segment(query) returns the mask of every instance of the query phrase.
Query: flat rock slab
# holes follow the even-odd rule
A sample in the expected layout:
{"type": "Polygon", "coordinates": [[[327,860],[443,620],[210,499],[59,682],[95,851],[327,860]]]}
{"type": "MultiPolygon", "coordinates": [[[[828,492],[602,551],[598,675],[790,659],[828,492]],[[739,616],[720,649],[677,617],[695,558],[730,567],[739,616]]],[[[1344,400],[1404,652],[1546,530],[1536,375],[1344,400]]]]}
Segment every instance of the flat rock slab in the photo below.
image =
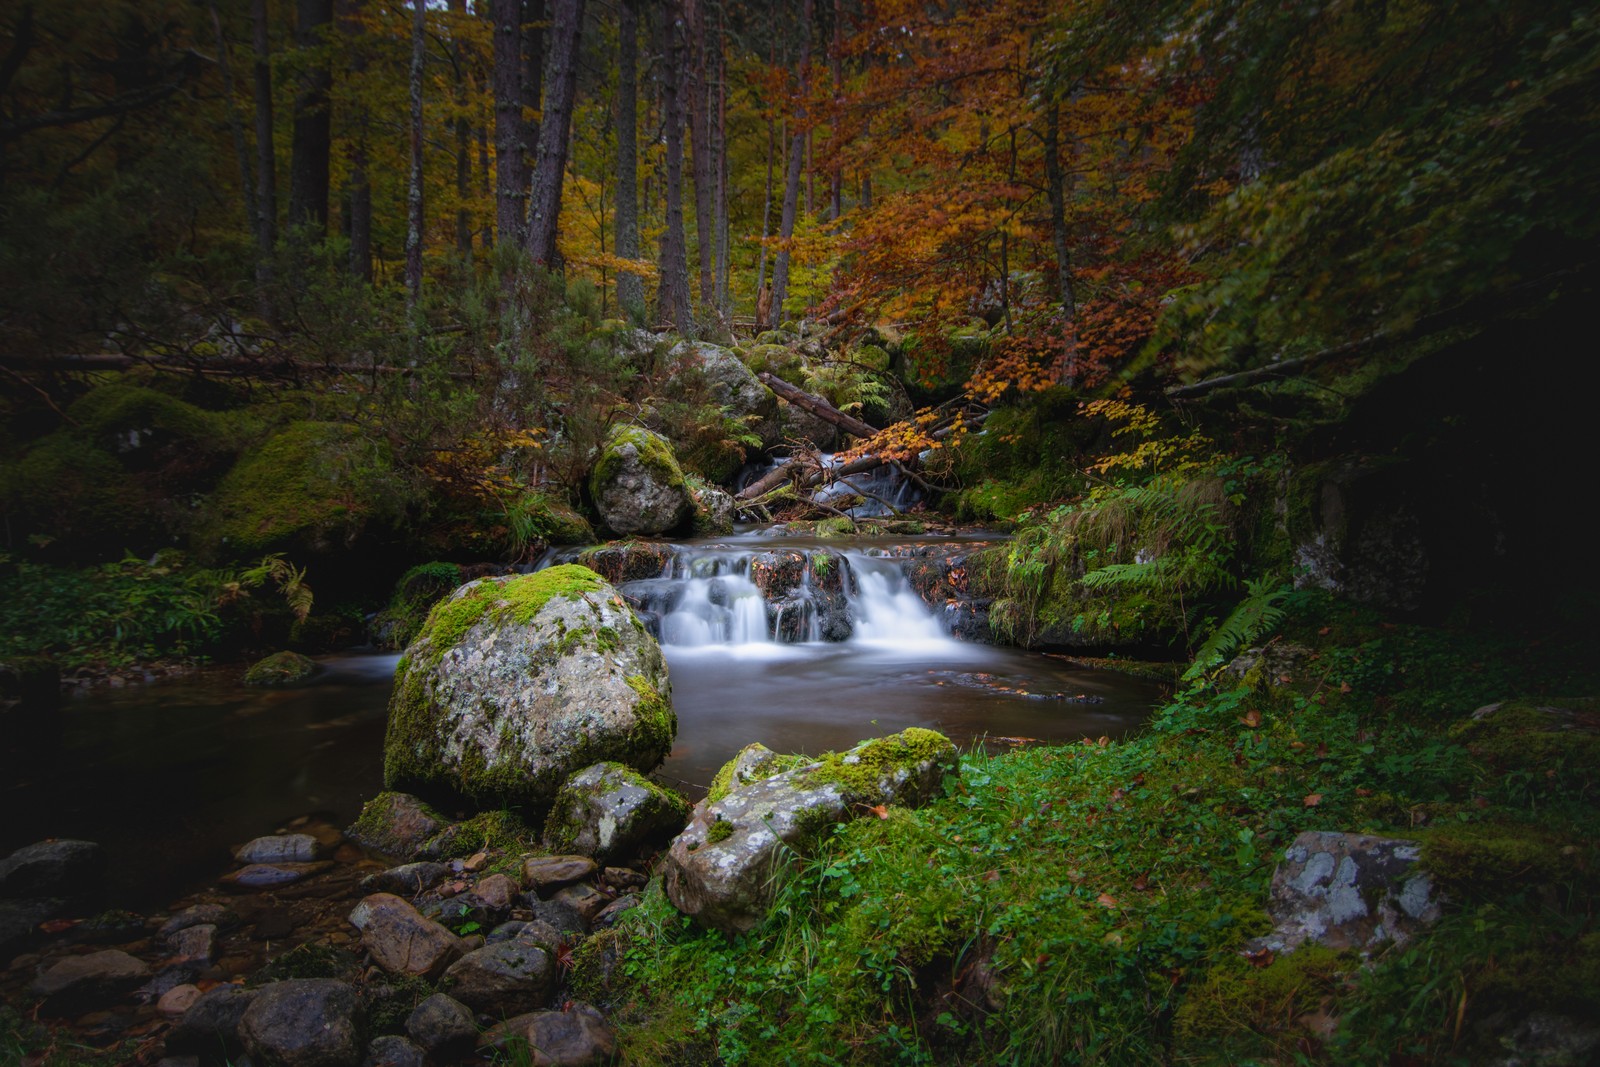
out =
{"type": "Polygon", "coordinates": [[[389,972],[436,978],[465,953],[465,947],[460,938],[439,924],[425,918],[409,902],[390,894],[375,894],[362,900],[350,915],[349,921],[361,931],[362,944],[380,967],[389,972]]]}
{"type": "Polygon", "coordinates": [[[255,838],[235,851],[234,859],[241,864],[259,864],[308,863],[321,859],[322,846],[317,838],[309,834],[287,834],[255,838]]]}
{"type": "Polygon", "coordinates": [[[449,865],[436,862],[424,861],[407,864],[370,875],[361,882],[362,891],[370,894],[380,892],[413,897],[439,884],[450,872],[449,865]]]}
{"type": "Polygon", "coordinates": [[[94,891],[105,868],[104,854],[98,844],[87,841],[65,839],[40,842],[23,847],[0,860],[0,897],[15,898],[56,897],[76,897],[94,891]]]}
{"type": "Polygon", "coordinates": [[[529,858],[523,865],[523,885],[543,896],[547,896],[564,886],[578,882],[591,876],[599,869],[593,858],[580,855],[551,855],[529,858]]]}
{"type": "Polygon", "coordinates": [[[321,861],[302,863],[280,863],[276,864],[252,863],[219,879],[219,883],[223,888],[233,892],[255,892],[287,886],[332,869],[332,862],[321,861]]]}
{"type": "Polygon", "coordinates": [[[1405,943],[1420,927],[1438,919],[1442,904],[1428,874],[1417,867],[1421,847],[1414,841],[1348,833],[1307,831],[1296,838],[1276,868],[1271,885],[1268,909],[1276,924],[1274,931],[1251,945],[1283,954],[1310,940],[1337,949],[1352,949],[1364,952],[1388,942],[1405,943]]]}
{"type": "Polygon", "coordinates": [[[119,1001],[151,977],[150,967],[142,961],[120,950],[105,950],[84,955],[68,957],[54,964],[35,980],[29,991],[45,1000],[47,1013],[57,1014],[104,1006],[119,1001]]]}

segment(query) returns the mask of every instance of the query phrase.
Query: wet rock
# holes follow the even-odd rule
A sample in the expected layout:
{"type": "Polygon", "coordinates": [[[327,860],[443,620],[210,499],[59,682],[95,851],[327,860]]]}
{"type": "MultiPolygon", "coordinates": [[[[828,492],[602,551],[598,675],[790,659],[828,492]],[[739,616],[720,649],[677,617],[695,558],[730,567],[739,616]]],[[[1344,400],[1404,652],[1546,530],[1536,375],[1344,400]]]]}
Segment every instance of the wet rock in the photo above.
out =
{"type": "Polygon", "coordinates": [[[680,528],[693,513],[688,488],[669,441],[657,434],[634,425],[620,425],[613,429],[603,446],[588,485],[603,524],[621,537],[659,534],[680,528]]]}
{"type": "Polygon", "coordinates": [[[491,927],[505,920],[511,911],[510,901],[499,903],[486,900],[474,889],[446,899],[439,908],[438,920],[459,928],[464,923],[470,922],[482,927],[491,927]]]}
{"type": "Polygon", "coordinates": [[[613,899],[601,893],[589,884],[578,883],[559,889],[553,898],[553,902],[566,905],[579,915],[586,926],[592,925],[594,919],[613,899]]]}
{"type": "Polygon", "coordinates": [[[321,859],[322,847],[316,837],[308,834],[289,834],[255,838],[235,851],[234,859],[241,864],[255,864],[308,863],[321,859]]]}
{"type": "Polygon", "coordinates": [[[736,506],[732,495],[714,487],[703,485],[691,485],[691,496],[694,508],[693,529],[696,536],[719,536],[733,533],[736,506]]]}
{"type": "Polygon", "coordinates": [[[171,988],[161,995],[157,1002],[157,1010],[163,1015],[171,1017],[183,1016],[201,998],[202,992],[197,985],[186,983],[171,988]]]}
{"type": "Polygon", "coordinates": [[[550,855],[529,858],[523,865],[523,885],[542,896],[547,896],[563,886],[591,877],[599,869],[594,859],[583,855],[550,855]]]}
{"type": "Polygon", "coordinates": [[[407,902],[392,894],[374,894],[362,900],[348,919],[361,933],[362,944],[380,967],[389,972],[436,978],[461,956],[464,950],[461,940],[444,927],[423,917],[407,902]]]}
{"type": "Polygon", "coordinates": [[[413,897],[437,885],[451,872],[446,864],[436,862],[422,861],[388,869],[366,877],[360,884],[361,891],[368,894],[382,892],[409,897],[413,897]]]}
{"type": "Polygon", "coordinates": [[[424,1050],[407,1038],[396,1035],[383,1035],[372,1040],[369,1045],[367,1055],[363,1062],[363,1067],[425,1067],[427,1060],[424,1050]]]}
{"type": "Polygon", "coordinates": [[[798,590],[806,575],[806,559],[803,553],[792,550],[773,550],[756,555],[751,566],[751,579],[767,601],[777,601],[798,590]]]}
{"type": "Polygon", "coordinates": [[[257,994],[238,985],[221,985],[204,992],[166,1035],[166,1047],[169,1054],[191,1054],[200,1056],[208,1062],[218,1062],[235,1057],[242,1048],[238,1031],[240,1021],[257,994]]]}
{"type": "Polygon", "coordinates": [[[533,892],[523,896],[524,904],[532,914],[533,921],[545,923],[566,937],[588,933],[589,927],[580,914],[567,903],[556,900],[541,900],[533,892]]]}
{"type": "Polygon", "coordinates": [[[606,904],[595,916],[592,922],[593,927],[608,927],[613,925],[624,913],[640,904],[640,897],[630,894],[618,898],[606,904]]]}
{"type": "Polygon", "coordinates": [[[658,647],[614,588],[589,569],[568,564],[506,579],[485,579],[464,586],[435,609],[398,671],[385,744],[385,779],[392,785],[426,787],[505,805],[547,806],[569,774],[599,759],[611,759],[643,771],[655,767],[669,749],[676,732],[665,661],[658,647]]]}
{"type": "Polygon", "coordinates": [[[318,672],[317,663],[298,652],[282,651],[266,657],[253,663],[247,670],[244,677],[244,685],[256,687],[281,687],[295,685],[309,679],[318,672]]]}
{"type": "Polygon", "coordinates": [[[97,843],[78,840],[55,840],[35,843],[21,848],[0,860],[0,897],[19,898],[81,897],[96,890],[105,868],[104,854],[97,843]]]}
{"type": "Polygon", "coordinates": [[[8,960],[14,955],[31,947],[40,939],[39,924],[62,913],[66,906],[66,900],[53,899],[0,900],[0,963],[8,960]]]}
{"type": "Polygon", "coordinates": [[[178,962],[204,967],[209,966],[216,960],[218,928],[211,924],[201,924],[181,929],[166,940],[178,962]]]}
{"type": "Polygon", "coordinates": [[[558,794],[544,828],[544,846],[558,852],[574,852],[604,863],[633,856],[640,848],[658,840],[665,841],[682,828],[691,807],[685,800],[619,763],[609,762],[591,765],[571,776],[558,794]]]}
{"type": "Polygon", "coordinates": [[[617,1051],[616,1035],[599,1012],[580,1003],[567,1012],[533,1012],[527,1023],[527,1036],[531,1063],[537,1067],[598,1067],[611,1062],[617,1051]]]}
{"type": "Polygon", "coordinates": [[[225,889],[235,892],[253,892],[284,887],[332,869],[333,864],[325,861],[306,863],[250,864],[219,879],[219,884],[225,889]]]}
{"type": "Polygon", "coordinates": [[[641,889],[648,883],[648,878],[639,871],[624,867],[606,867],[601,875],[600,881],[608,887],[617,892],[636,889],[641,889]]]}
{"type": "Polygon", "coordinates": [[[495,927],[486,938],[486,943],[492,944],[510,940],[518,940],[553,948],[568,940],[569,936],[548,922],[540,919],[528,920],[512,920],[495,927]]]}
{"type": "Polygon", "coordinates": [[[161,939],[169,942],[174,935],[187,928],[200,925],[211,925],[220,930],[232,929],[240,924],[239,916],[230,908],[224,905],[215,903],[202,903],[187,908],[170,917],[159,929],[158,935],[161,939]]]}
{"type": "Polygon", "coordinates": [[[1298,836],[1279,862],[1272,879],[1268,909],[1277,926],[1272,933],[1251,943],[1254,949],[1269,949],[1282,955],[1309,940],[1337,949],[1353,949],[1364,952],[1391,941],[1403,943],[1440,915],[1440,900],[1427,873],[1416,866],[1421,853],[1417,842],[1356,834],[1309,831],[1298,836]]]}
{"type": "Polygon", "coordinates": [[[238,1027],[242,1043],[252,1058],[263,1067],[352,1067],[362,1059],[360,1003],[355,989],[350,984],[332,979],[292,979],[263,986],[243,1014],[238,1027]]]}
{"type": "Polygon", "coordinates": [[[413,858],[424,845],[447,825],[448,821],[419,798],[405,793],[389,791],[380,794],[364,804],[360,816],[345,832],[346,836],[357,844],[387,856],[398,858],[413,858]]]}
{"type": "Polygon", "coordinates": [[[496,1016],[507,1016],[540,1003],[548,996],[554,981],[554,968],[548,952],[541,946],[517,940],[489,944],[463,956],[445,971],[443,983],[450,996],[476,1011],[496,1016]]]}
{"type": "Polygon", "coordinates": [[[673,557],[670,547],[664,544],[647,542],[622,542],[587,550],[579,557],[579,562],[614,584],[653,579],[663,576],[671,566],[673,557]]]}
{"type": "Polygon", "coordinates": [[[784,848],[803,848],[822,830],[874,805],[894,803],[913,807],[940,793],[945,775],[956,767],[956,751],[948,739],[932,731],[912,728],[895,735],[861,743],[847,753],[793,769],[698,804],[687,828],[675,839],[664,861],[664,886],[668,897],[680,911],[729,934],[743,933],[762,921],[777,887],[771,876],[777,854],[784,848]]]}
{"type": "Polygon", "coordinates": [[[65,958],[54,964],[35,980],[29,989],[32,994],[44,999],[46,1013],[56,1015],[80,1012],[87,1009],[102,1007],[122,999],[147,980],[152,975],[147,964],[123,951],[113,949],[65,958]]]}
{"type": "Polygon", "coordinates": [[[447,995],[437,993],[430,996],[416,1007],[406,1021],[406,1032],[415,1043],[437,1060],[445,1061],[471,1051],[478,1039],[478,1031],[471,1010],[460,1002],[447,995]]]}
{"type": "Polygon", "coordinates": [[[474,887],[473,892],[488,905],[497,909],[509,909],[521,891],[518,883],[505,874],[495,873],[481,879],[474,887]]]}
{"type": "Polygon", "coordinates": [[[528,1027],[534,1013],[529,1012],[508,1018],[490,1027],[481,1034],[479,1040],[479,1048],[503,1053],[527,1047],[528,1027]]]}

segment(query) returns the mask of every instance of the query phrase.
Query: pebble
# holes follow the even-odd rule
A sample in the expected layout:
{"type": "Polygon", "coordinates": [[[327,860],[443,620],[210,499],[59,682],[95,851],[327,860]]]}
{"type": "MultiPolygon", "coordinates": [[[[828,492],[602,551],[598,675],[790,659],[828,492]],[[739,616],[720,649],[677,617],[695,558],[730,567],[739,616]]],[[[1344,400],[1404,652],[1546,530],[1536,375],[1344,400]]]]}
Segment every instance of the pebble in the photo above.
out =
{"type": "Polygon", "coordinates": [[[161,996],[157,1004],[158,1011],[169,1017],[182,1016],[200,997],[203,992],[194,984],[185,984],[174,987],[161,996]]]}

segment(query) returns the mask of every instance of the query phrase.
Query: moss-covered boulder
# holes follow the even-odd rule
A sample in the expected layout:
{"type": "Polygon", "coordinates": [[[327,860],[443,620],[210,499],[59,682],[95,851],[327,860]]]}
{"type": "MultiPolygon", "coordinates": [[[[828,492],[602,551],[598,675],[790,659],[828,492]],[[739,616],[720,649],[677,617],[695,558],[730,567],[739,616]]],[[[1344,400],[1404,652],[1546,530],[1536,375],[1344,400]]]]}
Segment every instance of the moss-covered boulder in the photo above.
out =
{"type": "Polygon", "coordinates": [[[958,766],[954,744],[937,732],[913,727],[898,734],[863,742],[843,754],[833,754],[763,779],[748,781],[696,806],[688,826],[673,842],[664,863],[663,887],[673,905],[703,924],[734,935],[752,929],[763,920],[779,885],[774,877],[781,854],[806,850],[823,830],[879,805],[918,806],[942,792],[944,777],[958,766]]]}
{"type": "Polygon", "coordinates": [[[670,748],[676,732],[666,665],[658,646],[614,588],[587,567],[567,564],[531,574],[470,582],[436,607],[398,665],[384,749],[386,786],[466,799],[484,806],[547,807],[568,775],[593,763],[610,759],[645,772],[657,765],[670,748]]]}
{"type": "Polygon", "coordinates": [[[366,802],[355,822],[345,830],[345,836],[356,844],[389,857],[408,860],[417,856],[428,842],[446,827],[448,820],[417,797],[402,792],[386,791],[366,802]]]}
{"type": "Polygon", "coordinates": [[[694,508],[685,478],[669,443],[662,436],[634,425],[617,426],[608,437],[590,479],[591,493],[603,523],[618,535],[660,534],[683,526],[694,508]]]}
{"type": "Polygon", "coordinates": [[[371,629],[373,642],[380,647],[398,649],[403,648],[415,638],[433,605],[463,584],[461,567],[453,562],[434,561],[415,566],[406,571],[396,583],[387,606],[374,618],[371,629]]]}
{"type": "Polygon", "coordinates": [[[670,355],[673,359],[698,366],[708,382],[713,399],[732,417],[755,426],[764,447],[769,447],[781,440],[775,418],[778,404],[775,394],[757,379],[755,373],[729,349],[702,342],[682,342],[671,350],[670,355]]]}
{"type": "Polygon", "coordinates": [[[293,685],[306,681],[317,672],[317,664],[308,657],[296,652],[282,651],[263,658],[252,664],[245,673],[244,685],[256,687],[279,687],[293,685]]]}
{"type": "Polygon", "coordinates": [[[698,536],[716,536],[732,533],[736,511],[736,506],[731,494],[692,478],[690,484],[694,508],[693,531],[698,536]]]}
{"type": "Polygon", "coordinates": [[[558,795],[544,827],[544,845],[553,852],[570,852],[592,857],[608,866],[628,859],[653,841],[664,842],[682,828],[691,808],[683,798],[617,762],[606,762],[587,767],[570,777],[558,795]]]}

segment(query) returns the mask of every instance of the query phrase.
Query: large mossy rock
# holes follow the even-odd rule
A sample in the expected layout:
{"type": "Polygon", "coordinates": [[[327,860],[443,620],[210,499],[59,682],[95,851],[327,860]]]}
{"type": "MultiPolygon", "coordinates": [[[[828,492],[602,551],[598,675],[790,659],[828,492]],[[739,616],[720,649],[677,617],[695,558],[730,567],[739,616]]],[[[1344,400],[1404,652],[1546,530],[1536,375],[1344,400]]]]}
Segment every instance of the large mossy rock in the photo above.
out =
{"type": "Polygon", "coordinates": [[[670,749],[676,730],[666,664],[656,643],[617,592],[594,571],[571,563],[528,575],[472,581],[436,607],[398,665],[385,743],[385,786],[466,799],[489,806],[547,807],[568,775],[594,763],[611,759],[644,772],[656,766],[670,749]]]}
{"type": "Polygon", "coordinates": [[[750,368],[732,350],[703,342],[681,342],[670,351],[671,357],[691,365],[698,364],[706,379],[715,400],[735,419],[748,420],[761,438],[763,447],[770,447],[782,440],[776,418],[778,403],[776,395],[758,380],[750,368]]]}
{"type": "Polygon", "coordinates": [[[936,731],[912,728],[764,778],[732,772],[718,776],[721,798],[697,804],[689,824],[673,843],[664,862],[663,888],[674,906],[697,921],[731,935],[746,932],[762,922],[778,888],[779,863],[786,854],[805,851],[825,829],[879,805],[917,806],[942,792],[944,777],[958,766],[955,745],[936,731]]]}
{"type": "Polygon", "coordinates": [[[681,527],[692,513],[693,504],[686,480],[669,443],[660,435],[636,426],[627,425],[614,428],[604,445],[590,480],[591,494],[604,524],[620,536],[660,534],[681,527]]]}
{"type": "Polygon", "coordinates": [[[554,852],[576,852],[608,865],[628,859],[650,841],[664,842],[682,828],[690,810],[687,801],[630,769],[612,761],[588,767],[569,778],[558,795],[544,829],[544,845],[554,852]]]}

